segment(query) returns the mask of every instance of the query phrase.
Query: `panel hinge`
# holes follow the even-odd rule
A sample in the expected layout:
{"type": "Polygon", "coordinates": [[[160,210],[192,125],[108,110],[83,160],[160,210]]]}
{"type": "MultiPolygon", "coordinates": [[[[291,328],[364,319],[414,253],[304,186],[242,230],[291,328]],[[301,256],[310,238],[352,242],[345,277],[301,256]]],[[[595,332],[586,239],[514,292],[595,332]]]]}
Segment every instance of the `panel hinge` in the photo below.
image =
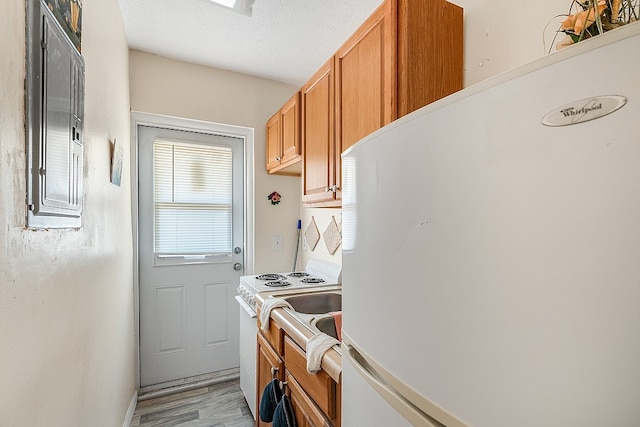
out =
{"type": "Polygon", "coordinates": [[[39,170],[39,174],[42,176],[46,175],[46,170],[44,168],[40,168],[39,170]]]}
{"type": "Polygon", "coordinates": [[[47,48],[47,42],[45,41],[41,41],[41,48],[44,50],[48,49],[47,48]]]}

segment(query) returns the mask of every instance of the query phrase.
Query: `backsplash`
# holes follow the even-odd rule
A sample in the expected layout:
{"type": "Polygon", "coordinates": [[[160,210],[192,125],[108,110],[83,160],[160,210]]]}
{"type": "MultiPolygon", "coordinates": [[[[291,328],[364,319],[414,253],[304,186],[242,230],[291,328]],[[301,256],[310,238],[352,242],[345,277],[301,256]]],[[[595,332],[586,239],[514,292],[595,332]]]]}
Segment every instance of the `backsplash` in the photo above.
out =
{"type": "Polygon", "coordinates": [[[340,209],[330,208],[303,208],[301,213],[302,217],[302,222],[301,237],[302,241],[301,248],[301,265],[306,265],[310,259],[318,259],[337,264],[342,264],[341,237],[342,216],[340,209]],[[314,229],[313,222],[317,230],[317,234],[314,229]],[[315,248],[313,244],[316,239],[315,248]]]}

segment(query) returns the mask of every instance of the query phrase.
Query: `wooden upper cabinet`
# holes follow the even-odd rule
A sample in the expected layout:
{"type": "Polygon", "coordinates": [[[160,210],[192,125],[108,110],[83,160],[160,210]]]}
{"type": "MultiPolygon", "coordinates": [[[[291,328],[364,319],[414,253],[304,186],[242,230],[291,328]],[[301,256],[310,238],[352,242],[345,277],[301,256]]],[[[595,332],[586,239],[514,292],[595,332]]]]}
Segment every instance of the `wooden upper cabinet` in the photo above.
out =
{"type": "Polygon", "coordinates": [[[296,93],[278,112],[271,117],[267,123],[266,138],[266,168],[269,173],[273,173],[285,175],[301,175],[301,145],[300,122],[300,93],[296,93]]]}
{"type": "Polygon", "coordinates": [[[397,0],[397,117],[401,117],[413,111],[463,88],[463,8],[443,0],[397,0]]]}
{"type": "Polygon", "coordinates": [[[267,171],[270,171],[277,167],[281,164],[281,124],[280,111],[277,111],[268,121],[266,127],[266,167],[267,171]]]}
{"type": "Polygon", "coordinates": [[[303,192],[302,199],[303,203],[328,203],[335,201],[336,193],[331,190],[336,183],[336,160],[340,153],[336,151],[334,133],[334,83],[333,58],[325,63],[301,89],[303,156],[303,192]]]}
{"type": "Polygon", "coordinates": [[[331,60],[326,63],[301,90],[301,103],[303,154],[303,203],[307,205],[328,206],[341,206],[341,154],[358,141],[396,119],[461,89],[463,85],[463,9],[444,0],[385,0],[379,7],[339,49],[331,60]]]}
{"type": "Polygon", "coordinates": [[[293,160],[299,160],[301,155],[300,120],[300,93],[296,93],[281,109],[282,144],[282,156],[281,163],[286,164],[293,160]]]}
{"type": "Polygon", "coordinates": [[[336,138],[340,153],[362,138],[390,122],[396,118],[395,99],[396,63],[395,10],[392,1],[385,1],[342,46],[335,55],[336,81],[336,138]]]}

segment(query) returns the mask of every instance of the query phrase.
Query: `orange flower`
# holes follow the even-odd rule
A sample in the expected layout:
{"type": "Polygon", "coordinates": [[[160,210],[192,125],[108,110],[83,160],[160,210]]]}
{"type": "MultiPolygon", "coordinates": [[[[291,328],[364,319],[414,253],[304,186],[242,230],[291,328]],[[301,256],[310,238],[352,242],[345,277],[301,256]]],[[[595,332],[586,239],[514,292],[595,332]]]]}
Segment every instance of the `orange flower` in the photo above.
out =
{"type": "MultiPolygon", "coordinates": [[[[566,20],[562,24],[561,29],[563,30],[570,31],[577,35],[581,34],[584,28],[589,26],[595,22],[594,8],[590,6],[587,10],[568,16],[566,20]]],[[[600,0],[597,5],[597,11],[598,17],[607,8],[607,4],[605,0],[600,0]]]]}

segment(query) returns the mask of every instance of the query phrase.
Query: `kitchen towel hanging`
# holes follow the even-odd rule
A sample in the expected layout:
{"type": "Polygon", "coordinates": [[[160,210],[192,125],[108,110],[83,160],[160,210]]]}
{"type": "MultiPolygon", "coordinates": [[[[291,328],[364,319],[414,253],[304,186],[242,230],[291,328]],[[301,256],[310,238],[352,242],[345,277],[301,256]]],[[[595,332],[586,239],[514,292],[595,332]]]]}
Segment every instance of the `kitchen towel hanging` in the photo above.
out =
{"type": "Polygon", "coordinates": [[[283,396],[283,392],[280,386],[278,379],[274,378],[265,387],[263,391],[260,403],[259,412],[260,419],[264,422],[271,423],[274,417],[274,414],[283,396]]]}
{"type": "Polygon", "coordinates": [[[280,307],[284,307],[291,308],[289,303],[283,299],[279,298],[267,298],[262,305],[259,316],[260,324],[261,329],[265,332],[268,331],[269,325],[269,319],[271,311],[275,308],[280,307]]]}
{"type": "Polygon", "coordinates": [[[316,374],[321,368],[321,363],[325,352],[335,345],[340,345],[340,341],[324,333],[319,333],[310,338],[308,342],[307,341],[306,351],[307,371],[311,374],[316,374]]]}
{"type": "Polygon", "coordinates": [[[273,417],[273,427],[297,427],[295,416],[289,397],[284,394],[275,410],[273,417]]]}

